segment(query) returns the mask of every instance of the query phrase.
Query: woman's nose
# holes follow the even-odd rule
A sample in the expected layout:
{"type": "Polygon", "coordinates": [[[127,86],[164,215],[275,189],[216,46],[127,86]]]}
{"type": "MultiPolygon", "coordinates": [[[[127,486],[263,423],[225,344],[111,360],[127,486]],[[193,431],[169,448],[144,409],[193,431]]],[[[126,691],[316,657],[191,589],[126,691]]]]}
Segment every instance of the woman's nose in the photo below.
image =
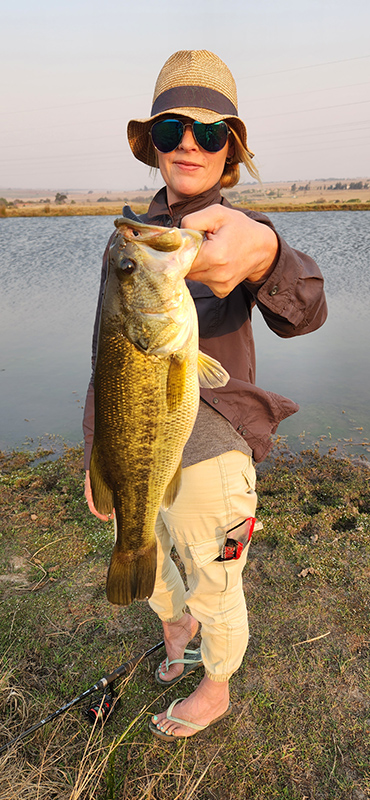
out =
{"type": "Polygon", "coordinates": [[[185,126],[183,137],[178,147],[186,150],[197,149],[198,147],[197,143],[193,135],[192,128],[191,124],[185,126]]]}

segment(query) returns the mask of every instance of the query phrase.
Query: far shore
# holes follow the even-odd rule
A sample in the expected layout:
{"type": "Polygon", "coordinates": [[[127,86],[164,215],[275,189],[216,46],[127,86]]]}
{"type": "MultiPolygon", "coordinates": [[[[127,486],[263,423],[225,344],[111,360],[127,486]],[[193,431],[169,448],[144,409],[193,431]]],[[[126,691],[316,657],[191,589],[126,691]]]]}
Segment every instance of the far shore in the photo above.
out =
{"type": "MultiPolygon", "coordinates": [[[[122,203],[111,203],[104,204],[99,203],[79,204],[75,203],[71,204],[67,203],[57,204],[53,203],[40,205],[35,203],[16,206],[0,206],[0,217],[32,217],[89,216],[122,215],[122,203]]],[[[282,212],[337,211],[370,211],[370,202],[311,203],[294,204],[290,203],[267,203],[247,202],[245,203],[235,203],[233,207],[248,208],[265,213],[282,212]]],[[[148,208],[148,203],[130,203],[132,210],[137,214],[144,214],[148,208]]]]}
{"type": "MultiPolygon", "coordinates": [[[[233,188],[223,189],[222,193],[234,207],[247,208],[262,212],[288,212],[370,210],[370,180],[367,176],[362,178],[320,179],[304,182],[278,182],[272,183],[242,182],[233,188]]],[[[60,191],[53,189],[0,189],[0,217],[77,216],[88,216],[121,215],[123,206],[129,204],[135,213],[140,214],[146,211],[159,186],[146,187],[135,190],[110,191],[92,190],[74,190],[64,189],[60,191]]]]}

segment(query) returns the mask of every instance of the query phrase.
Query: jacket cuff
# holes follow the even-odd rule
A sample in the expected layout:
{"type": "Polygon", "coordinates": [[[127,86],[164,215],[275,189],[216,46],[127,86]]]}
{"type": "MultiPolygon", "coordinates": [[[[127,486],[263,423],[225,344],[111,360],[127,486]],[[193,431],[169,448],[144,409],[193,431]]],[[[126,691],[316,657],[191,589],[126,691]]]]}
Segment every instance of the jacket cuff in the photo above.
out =
{"type": "Polygon", "coordinates": [[[292,248],[278,235],[280,255],[274,269],[267,279],[258,283],[245,282],[248,289],[257,301],[268,309],[275,315],[282,317],[294,327],[298,327],[304,324],[307,316],[308,298],[312,301],[312,281],[319,281],[322,286],[323,280],[315,262],[311,257],[292,248]]]}

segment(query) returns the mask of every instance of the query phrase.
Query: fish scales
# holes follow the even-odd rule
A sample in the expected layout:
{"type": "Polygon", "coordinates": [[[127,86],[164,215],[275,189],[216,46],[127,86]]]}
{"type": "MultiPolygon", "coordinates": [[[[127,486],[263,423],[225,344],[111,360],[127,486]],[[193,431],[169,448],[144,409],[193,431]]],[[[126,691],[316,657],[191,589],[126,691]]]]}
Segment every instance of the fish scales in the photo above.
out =
{"type": "MultiPolygon", "coordinates": [[[[116,540],[107,577],[107,597],[113,603],[124,605],[151,595],[154,587],[156,564],[155,522],[162,503],[170,504],[175,498],[180,485],[182,450],[192,430],[199,404],[198,353],[198,328],[195,307],[184,280],[203,238],[198,232],[150,226],[123,217],[116,222],[117,232],[109,254],[108,274],[102,308],[94,383],[95,393],[95,415],[94,438],[90,469],[91,484],[95,507],[101,514],[115,512],[116,540]]],[[[202,371],[211,386],[226,383],[228,376],[214,360],[202,355],[202,371]]]]}

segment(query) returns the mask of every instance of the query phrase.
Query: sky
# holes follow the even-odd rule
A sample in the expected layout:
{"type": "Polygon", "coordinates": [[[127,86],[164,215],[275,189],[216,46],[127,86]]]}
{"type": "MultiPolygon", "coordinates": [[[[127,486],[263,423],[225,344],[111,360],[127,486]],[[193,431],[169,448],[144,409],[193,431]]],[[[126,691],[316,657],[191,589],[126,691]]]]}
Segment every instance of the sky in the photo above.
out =
{"type": "MultiPolygon", "coordinates": [[[[161,179],[133,157],[126,140],[127,120],[149,116],[156,77],[168,55],[180,49],[208,49],[218,54],[231,69],[238,87],[239,113],[247,125],[249,146],[254,152],[262,182],[370,177],[370,3],[366,0],[189,0],[179,3],[172,0],[51,0],[18,0],[14,4],[1,0],[0,57],[1,61],[0,114],[0,188],[122,191],[161,186],[161,179]]],[[[251,180],[243,166],[241,181],[251,180]]]]}

